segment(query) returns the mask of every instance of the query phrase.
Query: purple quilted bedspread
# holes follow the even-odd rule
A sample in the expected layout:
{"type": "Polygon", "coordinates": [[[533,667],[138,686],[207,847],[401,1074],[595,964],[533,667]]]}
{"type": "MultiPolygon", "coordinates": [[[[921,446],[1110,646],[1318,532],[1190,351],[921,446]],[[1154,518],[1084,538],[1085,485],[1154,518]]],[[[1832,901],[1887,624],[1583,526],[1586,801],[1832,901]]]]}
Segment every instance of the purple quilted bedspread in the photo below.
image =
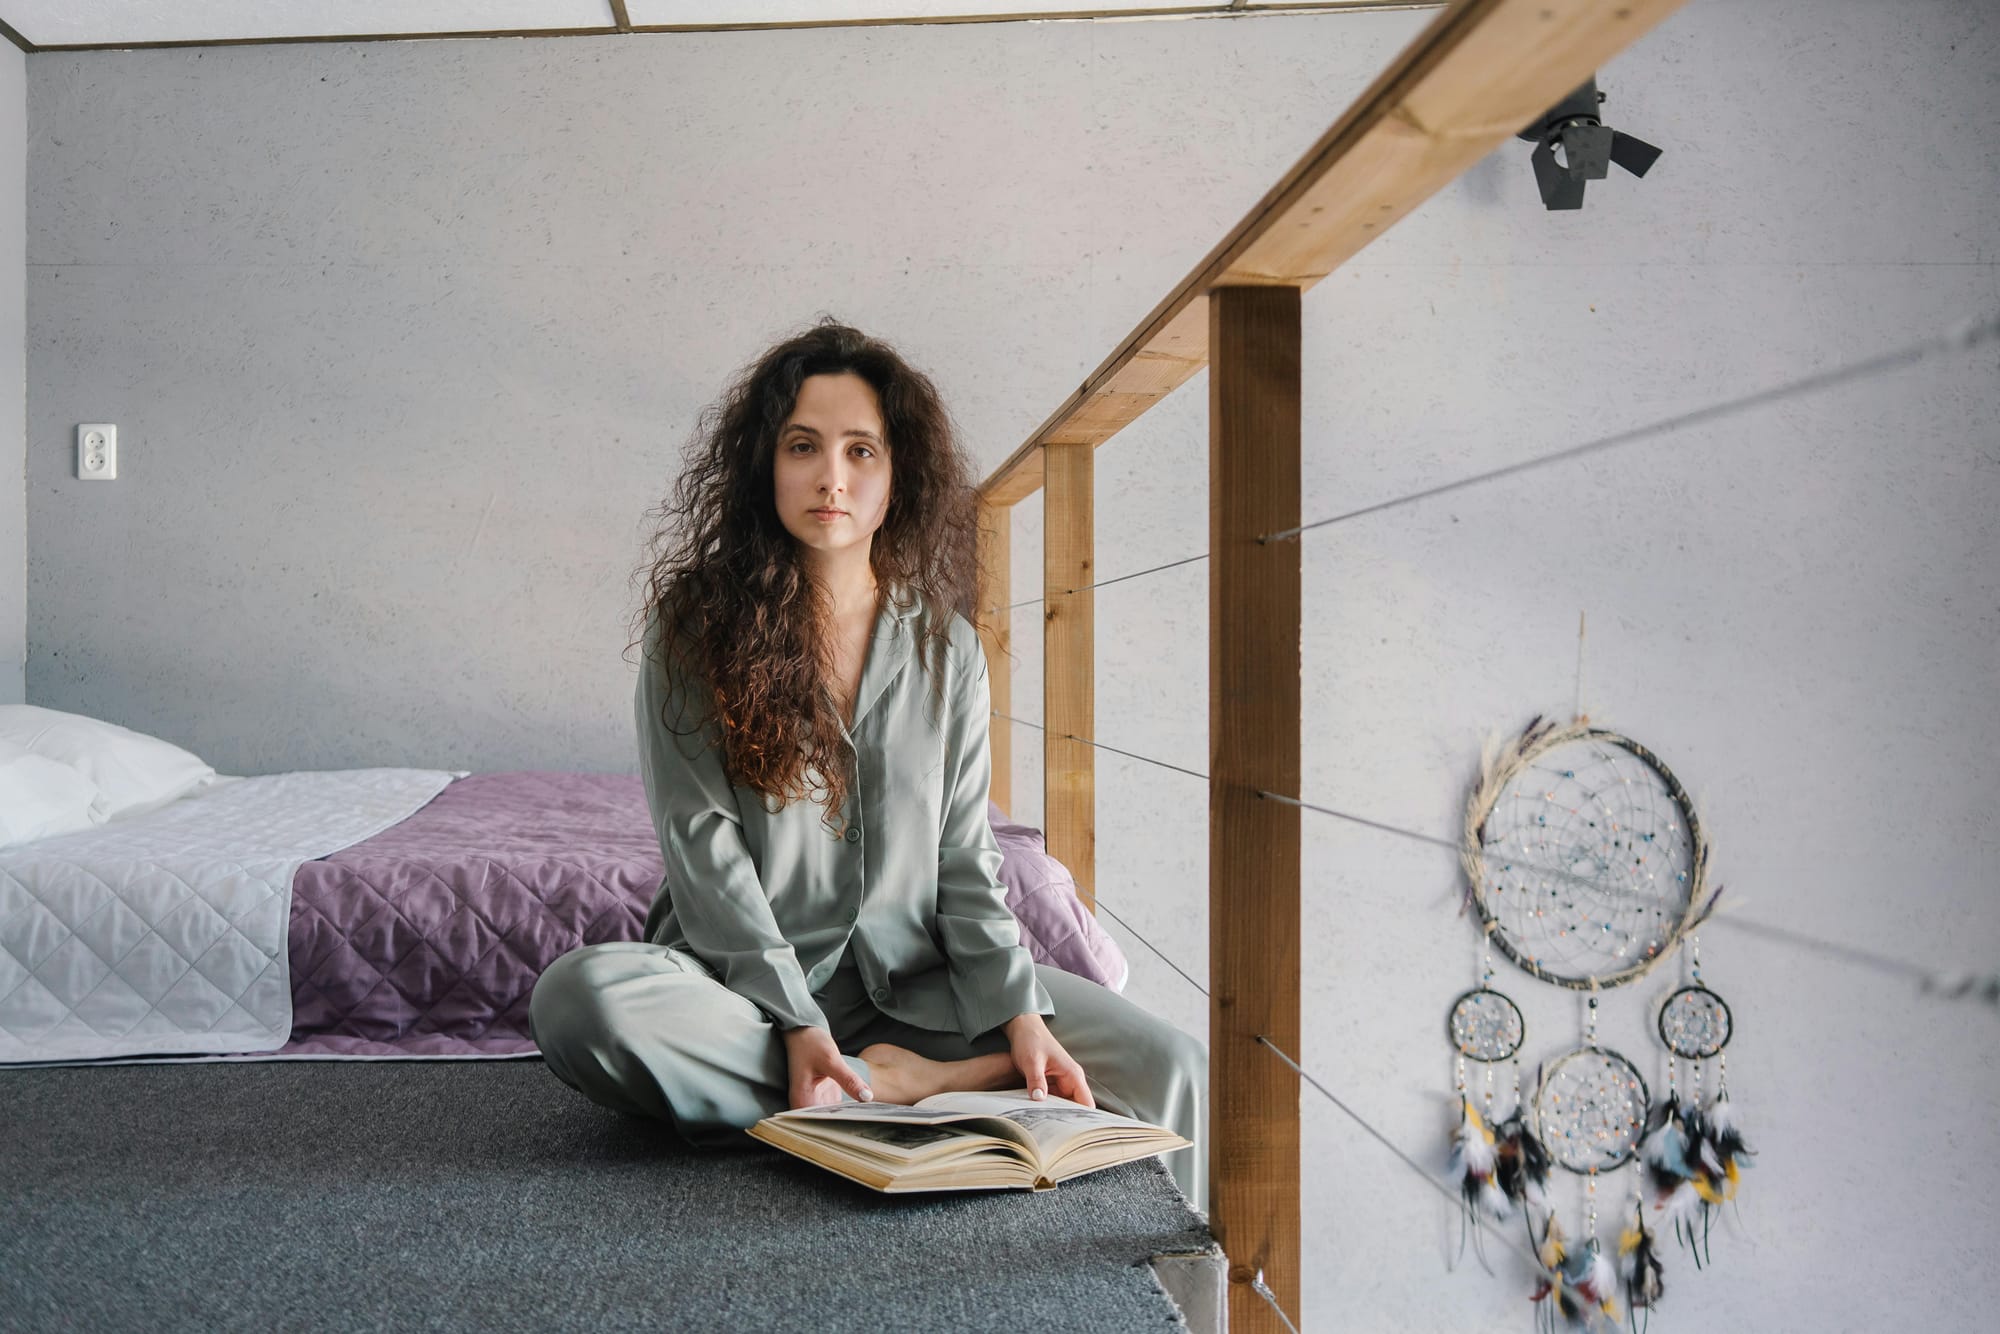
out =
{"type": "Polygon", "coordinates": [[[643,922],[662,875],[661,854],[637,776],[524,771],[468,775],[401,823],[327,858],[303,863],[294,878],[289,940],[294,1008],[292,1040],[276,1054],[362,1056],[502,1056],[534,1053],[527,1022],[530,994],[541,971],[558,956],[584,944],[641,938],[643,922]]]}
{"type": "MultiPolygon", "coordinates": [[[[302,863],[294,879],[289,942],[295,1015],[292,1039],[271,1056],[344,1058],[502,1057],[534,1054],[526,1018],[532,989],[542,970],[572,948],[605,941],[637,940],[662,875],[661,856],[639,776],[519,771],[471,775],[453,782],[425,807],[393,827],[326,858],[302,863]]],[[[1126,966],[1118,948],[1076,901],[1073,880],[1040,846],[1039,830],[1007,823],[997,807],[989,807],[1003,854],[1002,879],[1033,958],[1122,989],[1126,966]]]]}

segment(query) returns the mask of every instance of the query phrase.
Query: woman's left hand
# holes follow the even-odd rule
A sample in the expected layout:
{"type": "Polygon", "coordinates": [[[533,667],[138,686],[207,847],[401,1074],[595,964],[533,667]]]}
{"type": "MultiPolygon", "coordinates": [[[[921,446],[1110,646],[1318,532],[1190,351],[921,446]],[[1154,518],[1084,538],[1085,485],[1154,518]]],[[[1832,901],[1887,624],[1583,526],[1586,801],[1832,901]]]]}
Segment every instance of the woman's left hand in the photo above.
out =
{"type": "Polygon", "coordinates": [[[1006,1022],[1004,1028],[1009,1040],[1013,1062],[1024,1078],[1031,1097],[1040,1098],[1050,1091],[1086,1107],[1095,1106],[1082,1069],[1048,1030],[1041,1014],[1028,1011],[1006,1022]]]}

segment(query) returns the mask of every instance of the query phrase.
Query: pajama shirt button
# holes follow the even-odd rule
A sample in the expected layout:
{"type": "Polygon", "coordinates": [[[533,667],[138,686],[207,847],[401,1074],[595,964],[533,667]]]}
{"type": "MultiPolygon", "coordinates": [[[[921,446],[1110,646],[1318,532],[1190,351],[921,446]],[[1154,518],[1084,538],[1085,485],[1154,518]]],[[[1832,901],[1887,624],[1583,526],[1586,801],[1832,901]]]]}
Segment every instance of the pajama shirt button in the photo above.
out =
{"type": "Polygon", "coordinates": [[[849,843],[856,843],[860,840],[861,832],[858,827],[849,827],[845,835],[846,839],[849,843]]]}
{"type": "Polygon", "coordinates": [[[878,1001],[883,1001],[888,999],[889,991],[886,987],[878,987],[873,990],[872,997],[878,1001]]]}
{"type": "Polygon", "coordinates": [[[857,920],[858,912],[851,908],[846,914],[846,921],[852,923],[857,920]]]}

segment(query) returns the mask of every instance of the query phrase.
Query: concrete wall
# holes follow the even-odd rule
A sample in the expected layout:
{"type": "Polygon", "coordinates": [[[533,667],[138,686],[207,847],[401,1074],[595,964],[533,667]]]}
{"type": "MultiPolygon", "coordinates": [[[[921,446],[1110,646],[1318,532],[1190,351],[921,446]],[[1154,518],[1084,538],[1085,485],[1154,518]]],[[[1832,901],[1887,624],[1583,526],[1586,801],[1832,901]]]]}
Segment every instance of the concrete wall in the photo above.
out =
{"type": "MultiPolygon", "coordinates": [[[[594,39],[284,46],[35,56],[30,62],[29,698],[171,736],[231,772],[380,764],[633,770],[623,629],[643,510],[665,493],[694,415],[738,364],[823,309],[891,337],[936,375],[983,461],[997,464],[1243,213],[1430,16],[1399,12],[1182,22],[978,25],[594,39]],[[68,434],[88,419],[121,424],[120,482],[75,483],[68,434]]],[[[1448,838],[1484,736],[1575,705],[1578,612],[1586,612],[1583,709],[1656,749],[1691,788],[1715,840],[1714,870],[1748,914],[1953,968],[2000,960],[1990,793],[2000,775],[1997,362],[1991,347],[1305,535],[1305,798],[1448,838]]],[[[2000,308],[1999,22],[1984,4],[1696,0],[1603,72],[1608,120],[1667,149],[1649,179],[1594,183],[1581,213],[1542,212],[1521,143],[1507,146],[1306,297],[1306,517],[1331,515],[1845,363],[2000,308]]],[[[1683,1328],[1973,1328],[1996,1297],[1993,1014],[1717,925],[1703,937],[1706,977],[1737,1009],[1730,1077],[1760,1156],[1702,1274],[1669,1245],[1669,1320],[1683,1328]]],[[[1394,1139],[1441,1168],[1451,1074],[1442,1016],[1477,971],[1450,853],[1307,812],[1305,1063],[1394,1139]]],[[[1306,1089],[1307,1328],[1520,1329],[1528,1281],[1505,1254],[1446,1275],[1454,1219],[1400,1164],[1306,1089]]],[[[1197,563],[1099,593],[1098,734],[1107,744],[1206,769],[1206,573],[1197,563]]],[[[1197,977],[1206,972],[1206,787],[1198,780],[1100,752],[1098,891],[1197,977]]],[[[1098,567],[1106,578],[1206,547],[1204,377],[1099,453],[1098,567]]],[[[1576,1000],[1502,965],[1498,981],[1527,1011],[1531,1061],[1576,1041],[1576,1000]]],[[[1664,1082],[1648,1019],[1668,971],[1605,997],[1601,1035],[1664,1082]]],[[[1138,1001],[1203,1033],[1207,1002],[1123,932],[1138,1001]]],[[[1017,712],[1038,716],[1038,619],[1018,620],[1017,712]]],[[[1039,584],[1039,505],[1016,526],[1017,597],[1039,584]]],[[[1037,819],[1035,735],[1017,738],[1016,815],[1037,819]]]]}
{"type": "Polygon", "coordinates": [[[9,43],[0,42],[0,703],[23,702],[27,632],[26,623],[25,354],[27,67],[25,54],[9,43]]]}

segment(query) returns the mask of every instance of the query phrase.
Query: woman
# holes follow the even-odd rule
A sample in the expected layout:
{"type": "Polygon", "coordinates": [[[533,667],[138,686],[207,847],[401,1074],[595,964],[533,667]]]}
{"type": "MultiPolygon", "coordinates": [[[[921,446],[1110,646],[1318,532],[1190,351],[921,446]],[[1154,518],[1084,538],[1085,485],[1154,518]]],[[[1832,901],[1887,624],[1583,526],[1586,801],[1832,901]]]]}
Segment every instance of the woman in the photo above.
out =
{"type": "Polygon", "coordinates": [[[1096,983],[1032,961],[1004,899],[998,846],[988,822],[990,700],[984,649],[964,614],[974,598],[976,503],[969,467],[934,385],[886,345],[827,318],[760,357],[704,417],[650,565],[635,708],[642,775],[666,870],[640,940],[587,945],[554,961],[533,991],[530,1028],[553,1073],[600,1104],[669,1122],[692,1144],[742,1143],[742,1129],[777,1111],[852,1098],[908,1104],[939,1091],[1026,1087],[1168,1126],[1195,1143],[1165,1158],[1191,1204],[1205,1212],[1207,1055],[1203,1044],[1096,983]]]}

